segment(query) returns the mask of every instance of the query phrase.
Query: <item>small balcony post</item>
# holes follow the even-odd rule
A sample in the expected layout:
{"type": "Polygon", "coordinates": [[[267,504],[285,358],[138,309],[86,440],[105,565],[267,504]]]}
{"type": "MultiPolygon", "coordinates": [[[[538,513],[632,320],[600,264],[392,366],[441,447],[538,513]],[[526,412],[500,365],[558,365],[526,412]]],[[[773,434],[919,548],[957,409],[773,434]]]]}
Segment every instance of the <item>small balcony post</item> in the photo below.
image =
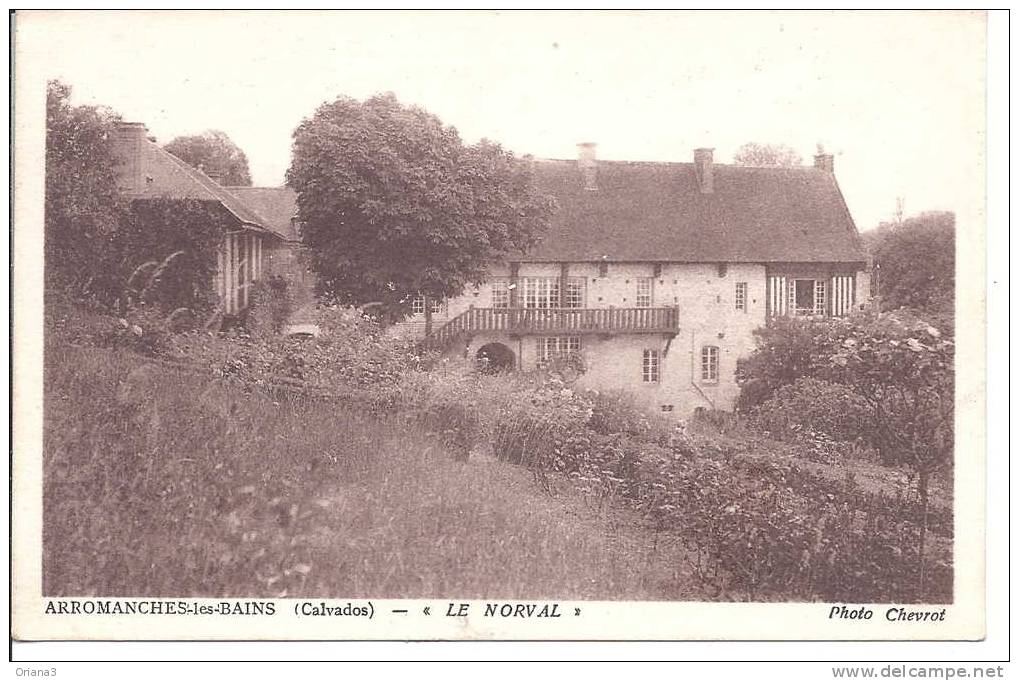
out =
{"type": "Polygon", "coordinates": [[[559,308],[563,309],[567,308],[567,291],[569,268],[569,264],[563,261],[560,265],[559,305],[559,308]]]}
{"type": "Polygon", "coordinates": [[[509,304],[510,308],[516,308],[520,306],[519,295],[519,263],[510,263],[510,279],[509,304]]]}

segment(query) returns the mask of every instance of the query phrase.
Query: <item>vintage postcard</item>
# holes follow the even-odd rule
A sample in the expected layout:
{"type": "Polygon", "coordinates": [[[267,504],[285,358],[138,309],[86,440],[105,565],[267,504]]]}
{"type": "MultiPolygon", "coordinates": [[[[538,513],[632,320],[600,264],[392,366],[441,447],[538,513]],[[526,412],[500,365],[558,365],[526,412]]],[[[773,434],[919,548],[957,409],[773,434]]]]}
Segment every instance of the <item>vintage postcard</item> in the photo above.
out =
{"type": "Polygon", "coordinates": [[[977,11],[840,12],[363,12],[19,11],[13,14],[13,636],[20,640],[220,639],[445,640],[979,640],[985,635],[985,14],[977,11]]]}

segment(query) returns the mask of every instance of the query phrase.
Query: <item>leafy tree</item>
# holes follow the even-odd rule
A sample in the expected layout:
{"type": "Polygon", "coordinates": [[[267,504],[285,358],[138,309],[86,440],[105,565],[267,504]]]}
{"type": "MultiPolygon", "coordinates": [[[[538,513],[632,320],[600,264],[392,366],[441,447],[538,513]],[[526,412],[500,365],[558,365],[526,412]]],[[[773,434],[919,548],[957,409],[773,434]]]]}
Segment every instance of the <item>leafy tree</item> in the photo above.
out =
{"type": "Polygon", "coordinates": [[[124,215],[125,205],[118,192],[116,181],[116,162],[112,146],[112,138],[118,116],[110,111],[91,106],[72,106],[69,101],[72,88],[58,81],[50,81],[47,88],[44,247],[47,282],[86,288],[102,272],[111,241],[124,215]]]}
{"type": "Polygon", "coordinates": [[[347,304],[381,303],[385,312],[398,317],[406,313],[415,294],[441,300],[460,294],[466,284],[481,282],[487,265],[509,253],[525,251],[547,227],[554,203],[534,190],[529,164],[487,140],[465,146],[456,130],[421,108],[402,105],[391,92],[360,102],[345,96],[323,105],[296,129],[287,183],[297,191],[305,242],[310,248],[320,290],[347,304]]]}
{"type": "Polygon", "coordinates": [[[955,277],[955,214],[950,212],[926,212],[904,220],[900,223],[882,223],[877,230],[864,234],[873,259],[877,276],[882,309],[891,310],[905,307],[929,312],[949,320],[953,319],[955,277]]]}
{"type": "Polygon", "coordinates": [[[783,144],[762,144],[754,142],[749,142],[741,146],[735,153],[733,157],[734,164],[744,166],[767,167],[786,167],[802,165],[802,157],[792,148],[783,144]]]}
{"type": "MultiPolygon", "coordinates": [[[[809,425],[816,428],[827,428],[833,438],[846,433],[858,433],[879,451],[885,464],[906,466],[915,472],[923,511],[919,550],[921,558],[920,591],[924,589],[924,568],[923,559],[929,509],[929,482],[934,474],[952,464],[954,445],[954,344],[939,329],[913,316],[892,313],[879,316],[858,315],[847,319],[810,320],[792,324],[779,324],[760,337],[764,341],[746,363],[741,363],[739,377],[744,385],[756,381],[805,387],[804,376],[847,388],[852,394],[838,397],[840,402],[857,401],[862,408],[840,409],[843,422],[829,409],[825,418],[809,425]]],[[[777,385],[767,406],[774,411],[779,398],[801,403],[810,395],[798,395],[777,385]]]]}
{"type": "Polygon", "coordinates": [[[870,427],[883,452],[895,451],[898,461],[914,470],[918,477],[917,487],[923,511],[919,540],[920,568],[919,586],[920,598],[924,597],[926,573],[925,546],[929,512],[929,481],[935,473],[952,464],[954,448],[954,344],[943,337],[937,328],[924,324],[906,324],[892,315],[865,326],[850,326],[836,353],[830,355],[831,379],[851,388],[869,406],[874,418],[870,427]]]}
{"type": "Polygon", "coordinates": [[[177,137],[164,146],[165,150],[194,167],[200,169],[209,174],[218,176],[218,181],[225,186],[248,186],[252,184],[247,158],[243,151],[235,145],[226,133],[216,130],[210,130],[198,135],[177,137]]]}

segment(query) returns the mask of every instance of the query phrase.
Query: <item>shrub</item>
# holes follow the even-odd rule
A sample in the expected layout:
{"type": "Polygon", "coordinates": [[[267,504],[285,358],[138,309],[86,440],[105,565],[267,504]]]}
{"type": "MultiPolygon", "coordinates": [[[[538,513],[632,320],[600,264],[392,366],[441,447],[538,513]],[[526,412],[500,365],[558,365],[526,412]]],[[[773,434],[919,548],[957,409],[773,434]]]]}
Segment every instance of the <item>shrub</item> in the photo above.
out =
{"type": "MultiPolygon", "coordinates": [[[[863,492],[850,480],[826,481],[791,465],[727,454],[724,458],[675,458],[666,461],[658,475],[659,484],[641,500],[641,508],[658,528],[679,533],[692,551],[695,573],[707,583],[713,584],[720,599],[741,595],[749,600],[788,599],[870,601],[950,602],[952,598],[951,560],[941,553],[925,587],[919,582],[919,520],[916,503],[894,503],[886,496],[863,492]]],[[[942,519],[938,531],[951,536],[951,517],[942,519]]]]}
{"type": "Polygon", "coordinates": [[[171,345],[170,337],[172,332],[166,314],[157,307],[140,303],[129,310],[125,316],[120,318],[101,339],[100,345],[115,348],[128,348],[143,355],[152,356],[163,356],[169,352],[171,345]]]}
{"type": "Polygon", "coordinates": [[[758,346],[752,354],[739,360],[737,364],[736,379],[742,390],[736,404],[738,412],[746,412],[770,398],[773,392],[782,386],[791,384],[799,378],[812,375],[815,370],[815,354],[827,344],[822,340],[827,334],[828,327],[824,322],[796,317],[774,317],[769,320],[766,326],[754,331],[758,346]]]}
{"type": "Polygon", "coordinates": [[[750,415],[750,423],[762,430],[781,438],[787,438],[816,433],[825,435],[835,440],[847,442],[866,437],[869,433],[873,414],[867,404],[847,386],[814,378],[803,377],[790,384],[778,388],[766,402],[754,408],[750,415]]]}
{"type": "Polygon", "coordinates": [[[293,312],[293,296],[291,282],[284,276],[274,275],[259,280],[252,286],[251,293],[252,302],[247,313],[245,324],[248,331],[254,336],[268,336],[280,333],[293,312]]]}
{"type": "Polygon", "coordinates": [[[591,406],[586,397],[565,386],[557,376],[553,374],[542,377],[542,382],[534,386],[513,403],[503,406],[495,417],[494,439],[493,444],[497,456],[542,471],[570,472],[579,470],[580,459],[588,443],[586,424],[591,416],[591,406]]]}

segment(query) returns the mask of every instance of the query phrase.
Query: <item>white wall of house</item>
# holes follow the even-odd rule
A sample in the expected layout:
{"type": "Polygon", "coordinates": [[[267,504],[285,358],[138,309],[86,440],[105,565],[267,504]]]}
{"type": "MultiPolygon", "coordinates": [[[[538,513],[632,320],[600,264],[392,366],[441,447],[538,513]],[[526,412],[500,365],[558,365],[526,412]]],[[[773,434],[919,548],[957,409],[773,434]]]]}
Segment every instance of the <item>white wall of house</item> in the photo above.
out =
{"type": "Polygon", "coordinates": [[[271,246],[263,236],[246,230],[238,230],[227,233],[220,244],[217,254],[217,271],[215,279],[215,286],[225,314],[232,315],[240,313],[251,304],[251,285],[264,275],[268,252],[271,246]]]}
{"type": "MultiPolygon", "coordinates": [[[[581,337],[581,351],[587,370],[577,384],[588,388],[629,391],[648,408],[687,417],[696,407],[731,409],[739,391],[735,381],[736,360],[754,350],[754,330],[766,322],[766,278],[764,265],[730,264],[722,268],[714,264],[662,264],[656,277],[653,263],[609,263],[604,274],[597,263],[570,264],[567,276],[583,280],[584,295],[583,308],[637,308],[638,281],[650,279],[651,307],[679,306],[679,333],[670,341],[666,334],[637,334],[587,335],[581,337]],[[702,370],[702,354],[706,346],[717,348],[717,380],[706,379],[702,370]],[[658,381],[644,381],[644,350],[657,351],[658,381]],[[737,284],[745,284],[744,304],[737,310],[737,284]]],[[[435,329],[472,307],[493,308],[493,280],[510,278],[509,267],[494,268],[483,285],[445,303],[431,318],[435,329]]],[[[517,357],[518,367],[527,370],[537,367],[540,337],[527,334],[515,339],[500,333],[477,333],[467,348],[462,342],[453,351],[472,355],[487,342],[499,342],[510,348],[517,357]]],[[[523,301],[526,278],[557,278],[562,274],[558,264],[521,263],[518,272],[520,305],[523,301]]],[[[424,315],[415,315],[395,329],[396,334],[420,337],[424,332],[424,315]]]]}

